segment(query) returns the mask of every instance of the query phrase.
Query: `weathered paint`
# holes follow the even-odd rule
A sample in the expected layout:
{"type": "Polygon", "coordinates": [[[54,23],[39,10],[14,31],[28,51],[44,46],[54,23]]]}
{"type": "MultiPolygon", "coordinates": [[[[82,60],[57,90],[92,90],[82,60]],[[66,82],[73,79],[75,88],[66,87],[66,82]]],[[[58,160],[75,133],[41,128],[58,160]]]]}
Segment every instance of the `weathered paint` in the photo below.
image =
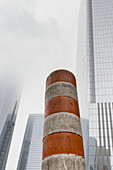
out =
{"type": "Polygon", "coordinates": [[[56,133],[46,136],[43,140],[43,159],[48,156],[56,154],[60,154],[65,153],[70,154],[74,154],[84,157],[83,145],[82,138],[82,137],[76,134],[67,132],[63,132],[61,133],[56,133]]]}
{"type": "Polygon", "coordinates": [[[42,170],[86,170],[85,163],[85,159],[79,156],[72,154],[61,154],[57,155],[53,155],[46,158],[42,161],[42,170]]]}
{"type": "Polygon", "coordinates": [[[76,87],[76,82],[75,77],[70,71],[64,70],[57,70],[53,72],[48,76],[48,77],[46,81],[46,88],[50,85],[56,82],[62,81],[71,83],[72,84],[76,87]]]}
{"type": "Polygon", "coordinates": [[[64,96],[58,96],[56,97],[55,97],[47,101],[45,105],[45,118],[50,115],[54,113],[63,112],[67,112],[72,113],[78,116],[79,117],[80,117],[78,103],[76,100],[70,97],[64,96]]]}
{"type": "Polygon", "coordinates": [[[49,100],[54,97],[61,96],[65,96],[70,97],[76,100],[78,100],[77,97],[77,91],[75,86],[70,83],[66,82],[57,82],[53,84],[48,87],[45,94],[45,103],[49,100]]]}
{"type": "Polygon", "coordinates": [[[81,127],[80,118],[73,114],[64,112],[60,112],[62,113],[56,113],[49,116],[45,119],[44,124],[44,137],[50,134],[57,132],[70,132],[75,133],[81,136],[82,136],[82,132],[81,127]]]}

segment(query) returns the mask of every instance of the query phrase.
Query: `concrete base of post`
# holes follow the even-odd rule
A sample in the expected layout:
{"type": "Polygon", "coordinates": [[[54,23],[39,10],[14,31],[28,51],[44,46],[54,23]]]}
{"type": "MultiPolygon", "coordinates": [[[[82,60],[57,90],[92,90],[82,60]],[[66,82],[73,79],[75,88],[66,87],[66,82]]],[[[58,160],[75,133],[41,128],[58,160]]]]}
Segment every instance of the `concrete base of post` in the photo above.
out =
{"type": "Polygon", "coordinates": [[[57,155],[53,155],[46,158],[42,161],[42,170],[86,170],[85,161],[85,159],[80,156],[77,156],[73,154],[59,154],[57,155]]]}

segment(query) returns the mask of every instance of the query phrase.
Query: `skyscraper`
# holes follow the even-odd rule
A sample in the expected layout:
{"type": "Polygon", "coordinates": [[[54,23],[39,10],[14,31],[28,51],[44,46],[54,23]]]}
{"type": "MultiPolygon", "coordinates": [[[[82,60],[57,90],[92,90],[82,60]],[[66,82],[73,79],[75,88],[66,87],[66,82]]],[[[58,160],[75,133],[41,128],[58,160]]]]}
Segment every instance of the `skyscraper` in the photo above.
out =
{"type": "Polygon", "coordinates": [[[78,65],[77,69],[81,69],[82,75],[78,74],[79,83],[83,82],[81,86],[85,91],[87,88],[87,94],[84,93],[84,99],[88,102],[81,102],[86,112],[88,109],[89,119],[89,170],[113,170],[113,0],[84,0],[82,1],[79,24],[78,59],[78,65]],[[82,76],[82,79],[79,77],[82,76]]]}
{"type": "Polygon", "coordinates": [[[24,137],[21,151],[18,164],[17,170],[41,170],[42,154],[42,147],[43,131],[43,116],[44,118],[43,114],[30,114],[28,120],[24,137]]]}
{"type": "Polygon", "coordinates": [[[6,85],[1,83],[0,86],[0,170],[5,170],[6,165],[9,151],[10,146],[13,132],[16,118],[18,107],[20,95],[20,91],[17,90],[17,86],[15,89],[14,85],[8,84],[6,85]]]}

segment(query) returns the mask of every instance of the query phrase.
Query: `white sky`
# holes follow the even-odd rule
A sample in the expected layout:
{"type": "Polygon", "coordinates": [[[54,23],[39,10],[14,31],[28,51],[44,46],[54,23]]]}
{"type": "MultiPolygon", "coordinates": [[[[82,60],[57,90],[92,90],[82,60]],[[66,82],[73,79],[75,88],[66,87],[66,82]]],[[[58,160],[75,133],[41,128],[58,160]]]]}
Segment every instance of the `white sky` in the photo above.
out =
{"type": "Polygon", "coordinates": [[[63,68],[72,71],[75,75],[76,65],[77,41],[77,35],[78,17],[80,4],[81,0],[9,0],[1,0],[0,3],[0,55],[1,53],[0,62],[0,72],[4,70],[8,73],[17,75],[17,78],[24,80],[24,86],[19,109],[17,119],[13,136],[13,140],[10,151],[7,165],[6,170],[16,170],[19,154],[21,147],[23,137],[28,113],[44,113],[44,100],[45,84],[45,80],[47,76],[51,72],[56,69],[63,68]]]}

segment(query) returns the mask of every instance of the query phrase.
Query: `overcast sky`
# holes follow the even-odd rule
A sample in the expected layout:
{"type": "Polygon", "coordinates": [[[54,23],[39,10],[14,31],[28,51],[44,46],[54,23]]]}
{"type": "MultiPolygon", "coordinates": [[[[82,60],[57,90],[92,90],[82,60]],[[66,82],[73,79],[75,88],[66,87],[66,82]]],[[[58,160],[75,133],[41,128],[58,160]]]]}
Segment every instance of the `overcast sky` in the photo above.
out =
{"type": "Polygon", "coordinates": [[[6,76],[8,74],[13,74],[24,84],[17,119],[13,136],[13,142],[12,142],[7,165],[6,170],[16,170],[17,163],[24,133],[27,119],[27,115],[30,113],[44,113],[44,102],[45,82],[47,75],[51,72],[56,69],[63,68],[72,71],[75,75],[76,65],[77,41],[77,35],[78,17],[80,4],[81,0],[15,0],[1,0],[0,3],[0,55],[1,53],[0,62],[0,72],[6,76]]]}

